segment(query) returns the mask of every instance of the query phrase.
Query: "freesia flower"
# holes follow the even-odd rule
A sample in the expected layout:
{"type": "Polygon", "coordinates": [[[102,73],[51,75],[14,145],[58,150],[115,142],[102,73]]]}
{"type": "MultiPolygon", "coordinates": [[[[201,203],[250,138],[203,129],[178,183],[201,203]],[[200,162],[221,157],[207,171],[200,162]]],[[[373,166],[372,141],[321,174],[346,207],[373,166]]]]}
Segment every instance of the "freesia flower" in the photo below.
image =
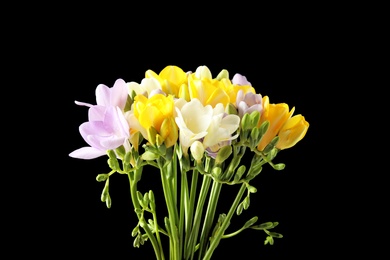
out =
{"type": "Polygon", "coordinates": [[[177,66],[171,65],[167,66],[157,74],[152,70],[147,70],[145,74],[145,78],[153,78],[159,81],[163,92],[173,95],[175,97],[180,97],[186,95],[188,95],[185,90],[187,87],[187,74],[180,68],[177,66]]]}
{"type": "Polygon", "coordinates": [[[153,144],[155,144],[155,139],[150,140],[149,136],[146,134],[152,126],[162,138],[164,142],[167,147],[173,146],[176,142],[178,138],[178,130],[176,125],[174,122],[174,101],[172,95],[166,96],[162,94],[156,94],[149,98],[148,98],[143,95],[139,95],[135,96],[133,105],[134,111],[134,115],[138,120],[144,131],[142,131],[144,138],[153,144]]]}
{"type": "Polygon", "coordinates": [[[276,143],[276,148],[283,150],[289,148],[293,146],[298,142],[303,139],[304,135],[305,136],[309,126],[309,124],[302,115],[295,115],[287,120],[287,122],[283,125],[278,134],[279,138],[279,140],[277,144],[276,143]]]}
{"type": "Polygon", "coordinates": [[[79,130],[82,137],[91,147],[83,147],[72,152],[68,156],[84,159],[92,159],[106,154],[107,150],[115,149],[122,145],[128,147],[126,140],[130,137],[129,130],[129,125],[123,114],[123,110],[125,106],[127,98],[127,90],[126,83],[121,79],[117,79],[112,88],[110,88],[103,84],[98,85],[95,92],[97,105],[93,105],[88,103],[75,101],[76,104],[89,107],[88,116],[89,121],[80,125],[79,130]]]}
{"type": "Polygon", "coordinates": [[[190,74],[188,77],[189,97],[192,99],[196,98],[200,100],[203,105],[210,105],[214,108],[218,103],[222,103],[225,107],[230,101],[229,96],[225,90],[226,79],[219,80],[211,78],[211,74],[207,73],[208,68],[204,66],[200,67],[202,68],[198,68],[195,74],[190,74]]]}
{"type": "Polygon", "coordinates": [[[183,151],[186,155],[188,153],[188,149],[192,143],[202,138],[207,135],[207,131],[212,121],[213,113],[213,108],[209,105],[203,106],[201,102],[195,98],[190,101],[186,102],[182,99],[176,102],[176,114],[175,121],[179,129],[179,140],[183,151]]]}
{"type": "Polygon", "coordinates": [[[238,115],[239,115],[241,119],[242,117],[245,113],[251,113],[254,111],[258,111],[261,115],[261,113],[263,109],[262,102],[262,98],[261,94],[255,94],[251,92],[244,94],[244,90],[239,90],[237,94],[236,102],[236,106],[238,110],[238,115]]]}
{"type": "Polygon", "coordinates": [[[263,99],[263,112],[260,118],[259,123],[260,124],[267,120],[270,124],[268,130],[263,136],[257,147],[259,151],[263,151],[264,149],[278,133],[281,128],[284,124],[292,115],[296,107],[293,107],[290,111],[288,104],[284,103],[272,104],[269,103],[269,96],[264,96],[263,99]]]}
{"type": "Polygon", "coordinates": [[[212,120],[208,129],[207,130],[207,134],[203,140],[203,144],[206,150],[210,155],[214,157],[221,147],[228,145],[230,141],[238,137],[238,134],[232,135],[238,128],[240,124],[240,117],[236,115],[230,114],[226,114],[224,110],[225,110],[223,104],[219,103],[213,110],[213,115],[212,120]]]}
{"type": "Polygon", "coordinates": [[[82,137],[90,147],[83,147],[76,150],[69,154],[71,157],[83,159],[93,159],[105,155],[108,150],[115,149],[122,145],[126,146],[126,142],[130,135],[129,130],[129,126],[120,108],[112,106],[105,107],[103,106],[94,106],[89,109],[90,121],[84,123],[80,125],[79,130],[82,137]]]}

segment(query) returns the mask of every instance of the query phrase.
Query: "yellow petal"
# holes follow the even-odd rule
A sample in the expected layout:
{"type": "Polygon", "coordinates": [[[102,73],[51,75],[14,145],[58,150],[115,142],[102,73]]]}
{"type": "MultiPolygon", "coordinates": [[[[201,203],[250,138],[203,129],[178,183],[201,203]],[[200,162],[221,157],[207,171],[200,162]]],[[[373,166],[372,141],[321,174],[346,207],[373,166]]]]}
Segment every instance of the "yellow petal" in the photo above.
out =
{"type": "Polygon", "coordinates": [[[279,141],[276,146],[277,148],[281,150],[293,147],[296,143],[303,139],[303,138],[306,134],[309,126],[309,124],[302,115],[296,115],[287,120],[287,121],[283,126],[280,131],[278,135],[279,137],[279,141]]]}

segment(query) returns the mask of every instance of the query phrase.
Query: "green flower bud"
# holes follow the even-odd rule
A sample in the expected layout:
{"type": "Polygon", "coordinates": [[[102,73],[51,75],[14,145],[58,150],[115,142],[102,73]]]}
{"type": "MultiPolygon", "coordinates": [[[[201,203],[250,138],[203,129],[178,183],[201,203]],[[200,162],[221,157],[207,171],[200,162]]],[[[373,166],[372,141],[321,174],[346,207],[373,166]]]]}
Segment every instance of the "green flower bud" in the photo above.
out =
{"type": "Polygon", "coordinates": [[[223,146],[218,152],[217,156],[215,160],[218,165],[223,163],[229,157],[232,152],[232,147],[229,145],[225,146],[223,146]]]}
{"type": "Polygon", "coordinates": [[[100,175],[97,175],[96,179],[99,183],[100,182],[107,180],[107,178],[110,176],[107,174],[99,174],[100,175]]]}

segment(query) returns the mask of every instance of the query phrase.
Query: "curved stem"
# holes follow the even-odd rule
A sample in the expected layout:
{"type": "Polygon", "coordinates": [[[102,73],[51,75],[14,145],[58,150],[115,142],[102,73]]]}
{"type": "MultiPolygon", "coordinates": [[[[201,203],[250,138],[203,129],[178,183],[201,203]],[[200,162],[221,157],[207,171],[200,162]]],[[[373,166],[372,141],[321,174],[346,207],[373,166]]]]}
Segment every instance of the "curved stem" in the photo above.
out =
{"type": "Polygon", "coordinates": [[[214,236],[211,241],[210,246],[206,252],[204,257],[203,260],[207,260],[211,259],[211,257],[214,251],[218,245],[224,233],[228,226],[233,215],[237,208],[246,189],[246,183],[242,184],[232,205],[228,213],[221,226],[216,232],[214,236]]]}
{"type": "MultiPolygon", "coordinates": [[[[157,259],[160,260],[164,260],[164,254],[162,246],[162,244],[156,240],[156,239],[146,222],[142,215],[138,214],[137,212],[137,216],[140,222],[141,226],[145,231],[152,244],[157,259]]],[[[135,210],[136,209],[141,210],[141,207],[137,198],[137,183],[140,178],[140,176],[142,173],[142,167],[140,167],[133,172],[135,176],[135,178],[131,177],[131,173],[128,173],[128,177],[130,185],[130,191],[131,199],[135,210]]],[[[158,230],[156,230],[156,233],[158,233],[158,230]]]]}

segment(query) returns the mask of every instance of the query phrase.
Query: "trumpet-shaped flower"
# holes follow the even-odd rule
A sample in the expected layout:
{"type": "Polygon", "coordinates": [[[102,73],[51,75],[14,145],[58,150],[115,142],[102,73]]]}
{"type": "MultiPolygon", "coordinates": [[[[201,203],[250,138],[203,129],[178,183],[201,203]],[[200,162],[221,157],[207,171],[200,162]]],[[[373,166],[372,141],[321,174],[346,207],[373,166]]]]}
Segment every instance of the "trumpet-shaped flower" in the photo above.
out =
{"type": "Polygon", "coordinates": [[[179,129],[179,138],[184,154],[188,154],[188,149],[192,144],[194,142],[202,138],[207,135],[207,131],[212,121],[213,115],[213,110],[210,105],[204,106],[202,104],[198,99],[195,98],[190,101],[186,102],[182,99],[178,100],[175,104],[176,108],[176,115],[175,120],[177,125],[179,129]]]}
{"type": "Polygon", "coordinates": [[[69,156],[82,159],[92,159],[106,154],[107,150],[118,148],[119,146],[123,145],[128,148],[127,140],[130,134],[129,131],[129,125],[124,116],[123,111],[128,95],[125,80],[119,79],[115,81],[112,89],[103,84],[98,85],[95,91],[97,105],[93,105],[88,103],[76,101],[74,102],[78,105],[89,107],[88,114],[88,121],[80,125],[79,130],[82,137],[91,147],[83,147],[72,152],[69,156]]]}
{"type": "Polygon", "coordinates": [[[178,138],[178,130],[176,125],[174,122],[174,101],[172,95],[166,96],[162,94],[156,94],[149,98],[148,98],[143,95],[139,95],[135,96],[133,105],[135,118],[137,118],[140,124],[144,130],[142,131],[144,138],[153,144],[155,144],[155,135],[150,141],[150,138],[146,133],[150,131],[150,128],[154,128],[164,141],[165,145],[169,147],[174,145],[178,138]]]}
{"type": "Polygon", "coordinates": [[[187,74],[178,66],[171,65],[165,67],[158,75],[152,70],[147,70],[145,74],[145,78],[153,78],[158,80],[164,93],[173,95],[175,97],[180,97],[180,95],[185,95],[186,93],[184,90],[182,85],[184,84],[186,89],[187,79],[187,74]]]}
{"type": "Polygon", "coordinates": [[[129,126],[125,118],[121,109],[117,106],[110,106],[106,107],[102,106],[92,106],[89,110],[89,119],[91,120],[80,125],[79,130],[81,135],[85,141],[91,147],[83,147],[76,150],[69,154],[71,157],[83,159],[93,159],[105,155],[108,150],[115,149],[122,145],[126,147],[127,140],[130,135],[129,130],[129,126]]]}
{"type": "Polygon", "coordinates": [[[212,120],[208,129],[207,130],[207,134],[203,140],[203,144],[206,150],[211,156],[215,156],[219,149],[224,146],[229,144],[232,140],[238,137],[238,134],[232,135],[238,128],[240,123],[240,118],[238,115],[228,114],[225,113],[223,104],[219,103],[213,110],[213,115],[212,120]]]}
{"type": "Polygon", "coordinates": [[[263,112],[260,118],[259,125],[265,121],[269,121],[269,126],[267,132],[263,136],[257,147],[259,151],[263,151],[263,150],[271,141],[277,135],[279,131],[286,121],[290,118],[296,108],[294,106],[290,111],[287,103],[270,104],[268,96],[264,96],[263,99],[263,112]]]}
{"type": "Polygon", "coordinates": [[[296,143],[303,139],[304,135],[305,136],[309,126],[309,124],[302,115],[295,115],[287,120],[287,122],[283,125],[278,134],[279,138],[279,140],[277,144],[276,143],[276,148],[282,150],[293,147],[296,143]]]}

